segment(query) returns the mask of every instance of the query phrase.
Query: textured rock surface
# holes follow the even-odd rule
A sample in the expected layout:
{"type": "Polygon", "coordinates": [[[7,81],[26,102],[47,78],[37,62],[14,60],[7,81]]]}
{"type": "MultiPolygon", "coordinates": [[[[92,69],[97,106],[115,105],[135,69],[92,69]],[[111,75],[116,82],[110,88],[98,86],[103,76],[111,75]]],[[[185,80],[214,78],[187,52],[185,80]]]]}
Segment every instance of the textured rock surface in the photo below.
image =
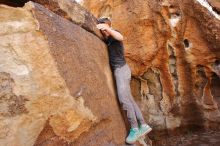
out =
{"type": "Polygon", "coordinates": [[[213,10],[217,12],[219,15],[220,13],[220,0],[208,0],[208,1],[213,8],[213,10]]]}
{"type": "MultiPolygon", "coordinates": [[[[32,1],[40,4],[52,11],[58,15],[69,20],[78,25],[82,27],[88,31],[96,35],[101,38],[102,38],[102,36],[99,30],[97,29],[96,28],[97,19],[77,2],[73,0],[32,0],[32,1]]],[[[27,2],[31,0],[0,0],[0,4],[5,4],[11,6],[17,7],[21,7],[27,2]]]]}
{"type": "Polygon", "coordinates": [[[161,138],[159,142],[156,142],[152,145],[157,146],[218,146],[220,142],[220,132],[218,131],[199,131],[192,133],[193,132],[188,132],[188,133],[183,135],[179,135],[167,136],[166,138],[162,139],[161,138]]]}
{"type": "Polygon", "coordinates": [[[79,4],[73,0],[33,0],[33,1],[38,3],[41,4],[55,13],[73,22],[82,27],[88,31],[91,32],[101,38],[102,38],[102,36],[99,30],[96,28],[97,20],[95,17],[79,4]]]}
{"type": "Polygon", "coordinates": [[[219,78],[217,76],[220,57],[220,23],[219,16],[216,11],[211,11],[202,5],[198,1],[192,0],[126,0],[97,0],[93,1],[85,0],[83,5],[97,17],[104,16],[112,16],[113,26],[122,32],[125,37],[125,45],[126,59],[132,69],[133,76],[132,85],[133,93],[136,99],[145,115],[146,120],[153,126],[155,130],[170,129],[174,129],[181,126],[194,128],[197,127],[219,127],[220,117],[219,104],[220,95],[218,91],[220,90],[219,78]]]}
{"type": "Polygon", "coordinates": [[[0,145],[11,146],[60,146],[69,145],[92,146],[121,145],[124,141],[126,132],[123,119],[119,110],[115,94],[111,72],[109,67],[106,46],[98,37],[73,23],[53,13],[42,6],[30,2],[23,8],[16,8],[0,5],[0,145]]]}

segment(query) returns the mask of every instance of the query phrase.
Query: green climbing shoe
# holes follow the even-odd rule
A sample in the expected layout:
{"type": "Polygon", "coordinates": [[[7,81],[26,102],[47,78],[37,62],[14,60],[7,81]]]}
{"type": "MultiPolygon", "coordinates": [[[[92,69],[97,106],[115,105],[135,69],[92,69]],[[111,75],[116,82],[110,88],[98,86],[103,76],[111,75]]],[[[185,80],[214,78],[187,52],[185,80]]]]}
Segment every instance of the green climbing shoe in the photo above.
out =
{"type": "Polygon", "coordinates": [[[131,128],[128,136],[126,139],[126,143],[130,144],[134,144],[137,140],[139,137],[139,132],[138,128],[131,128]]]}
{"type": "Polygon", "coordinates": [[[144,134],[148,134],[152,129],[149,125],[145,124],[144,124],[140,126],[139,129],[139,134],[138,134],[140,137],[146,135],[144,134]]]}

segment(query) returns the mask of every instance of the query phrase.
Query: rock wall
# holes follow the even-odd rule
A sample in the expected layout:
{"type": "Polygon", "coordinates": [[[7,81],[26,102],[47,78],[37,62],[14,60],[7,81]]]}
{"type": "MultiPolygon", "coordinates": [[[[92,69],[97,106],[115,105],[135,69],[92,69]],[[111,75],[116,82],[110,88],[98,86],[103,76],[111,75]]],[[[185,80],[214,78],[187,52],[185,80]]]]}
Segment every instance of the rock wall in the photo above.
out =
{"type": "MultiPolygon", "coordinates": [[[[29,2],[23,7],[19,7],[15,8],[4,5],[0,5],[0,145],[11,146],[62,146],[67,145],[82,146],[92,146],[123,145],[126,134],[125,124],[120,111],[115,93],[114,84],[108,61],[107,49],[106,46],[100,38],[98,30],[90,31],[83,28],[81,24],[89,26],[87,29],[95,28],[95,22],[82,19],[80,24],[73,19],[65,18],[61,15],[56,14],[37,3],[29,2]]],[[[76,5],[74,6],[80,10],[74,11],[74,16],[84,16],[89,17],[82,8],[76,5]]]]}
{"type": "Polygon", "coordinates": [[[84,0],[84,6],[93,13],[96,17],[105,16],[110,16],[112,19],[113,27],[121,31],[125,38],[125,51],[126,59],[132,70],[133,77],[132,84],[133,93],[143,112],[147,121],[153,126],[155,130],[161,130],[168,129],[172,130],[181,127],[188,127],[192,128],[201,127],[205,127],[214,128],[219,127],[220,118],[219,101],[220,96],[217,92],[220,88],[218,75],[219,71],[218,67],[220,58],[220,21],[218,12],[209,5],[206,1],[200,0],[116,0],[96,0],[94,1],[84,0]]]}

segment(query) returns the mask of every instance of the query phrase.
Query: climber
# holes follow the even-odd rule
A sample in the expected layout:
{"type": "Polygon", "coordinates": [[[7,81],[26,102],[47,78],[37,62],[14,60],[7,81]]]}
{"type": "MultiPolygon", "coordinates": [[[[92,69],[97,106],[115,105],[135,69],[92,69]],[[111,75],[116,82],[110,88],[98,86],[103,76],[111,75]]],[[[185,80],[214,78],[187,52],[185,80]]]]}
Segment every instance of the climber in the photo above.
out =
{"type": "Polygon", "coordinates": [[[100,29],[105,39],[104,40],[108,47],[109,57],[111,68],[114,74],[115,80],[116,80],[117,92],[120,104],[121,104],[123,109],[127,112],[127,117],[131,127],[128,135],[126,139],[127,143],[131,144],[135,143],[138,139],[139,137],[143,136],[151,131],[152,129],[145,121],[141,112],[141,111],[136,103],[133,98],[130,87],[131,73],[131,71],[125,59],[124,54],[123,37],[120,32],[116,30],[111,27],[111,22],[110,18],[104,17],[98,19],[98,23],[97,28],[100,29]]]}

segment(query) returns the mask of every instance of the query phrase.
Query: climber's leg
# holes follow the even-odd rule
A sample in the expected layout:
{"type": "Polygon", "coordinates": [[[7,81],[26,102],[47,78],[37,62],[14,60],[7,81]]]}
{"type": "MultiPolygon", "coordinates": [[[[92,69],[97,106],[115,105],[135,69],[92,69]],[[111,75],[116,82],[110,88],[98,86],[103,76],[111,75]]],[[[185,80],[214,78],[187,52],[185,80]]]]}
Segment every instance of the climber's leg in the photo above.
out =
{"type": "Polygon", "coordinates": [[[129,74],[129,79],[125,81],[127,81],[126,86],[127,84],[128,96],[134,108],[136,117],[139,123],[140,123],[139,128],[139,136],[142,136],[150,132],[153,129],[148,125],[147,125],[144,119],[141,111],[134,99],[131,93],[130,83],[131,77],[131,71],[128,65],[127,67],[127,71],[130,75],[129,74]]]}
{"type": "Polygon", "coordinates": [[[135,101],[131,93],[131,90],[129,85],[128,89],[129,87],[129,93],[128,91],[129,95],[129,98],[131,101],[133,105],[135,111],[136,117],[139,123],[142,124],[146,124],[145,119],[144,121],[143,115],[139,107],[135,101]]]}
{"type": "Polygon", "coordinates": [[[134,99],[131,93],[130,83],[131,79],[131,71],[129,66],[127,65],[126,64],[126,68],[125,68],[128,75],[126,80],[124,81],[126,81],[125,86],[126,84],[126,88],[129,99],[131,102],[133,106],[135,113],[137,119],[140,124],[146,124],[145,120],[144,119],[140,109],[134,100],[134,99]]]}
{"type": "Polygon", "coordinates": [[[129,74],[127,70],[127,65],[125,65],[119,68],[116,68],[114,71],[114,75],[116,80],[117,90],[119,101],[122,106],[123,110],[125,110],[127,113],[127,117],[130,124],[131,128],[138,128],[138,125],[135,113],[134,107],[130,99],[129,98],[129,93],[128,95],[129,90],[128,89],[127,82],[129,74]]]}

